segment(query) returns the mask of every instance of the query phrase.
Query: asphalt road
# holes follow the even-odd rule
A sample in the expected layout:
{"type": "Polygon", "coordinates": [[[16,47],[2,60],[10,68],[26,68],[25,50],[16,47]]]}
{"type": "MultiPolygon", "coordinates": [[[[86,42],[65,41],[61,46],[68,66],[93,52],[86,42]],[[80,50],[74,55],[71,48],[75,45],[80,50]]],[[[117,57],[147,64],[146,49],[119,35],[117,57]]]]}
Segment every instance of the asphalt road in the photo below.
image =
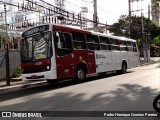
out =
{"type": "MultiPolygon", "coordinates": [[[[4,93],[0,93],[0,111],[154,111],[152,104],[153,99],[159,94],[160,88],[160,64],[151,64],[153,65],[143,66],[128,70],[128,73],[122,75],[114,74],[106,75],[106,77],[101,77],[97,76],[87,79],[86,83],[76,84],[71,81],[59,83],[56,85],[52,85],[46,84],[39,86],[4,93]]],[[[160,120],[156,117],[149,118],[151,117],[140,117],[142,118],[135,117],[131,117],[127,118],[121,117],[111,118],[105,117],[97,118],[99,117],[90,118],[92,117],[86,118],[73,117],[71,118],[65,118],[59,117],[61,118],[51,118],[49,119],[56,120],[85,120],[83,119],[90,120],[94,119],[103,120],[160,120]]],[[[43,120],[48,120],[49,118],[41,118],[43,120]]],[[[18,118],[9,118],[14,119],[18,120],[18,118]]],[[[39,120],[40,118],[36,118],[36,120],[39,120]]]]}

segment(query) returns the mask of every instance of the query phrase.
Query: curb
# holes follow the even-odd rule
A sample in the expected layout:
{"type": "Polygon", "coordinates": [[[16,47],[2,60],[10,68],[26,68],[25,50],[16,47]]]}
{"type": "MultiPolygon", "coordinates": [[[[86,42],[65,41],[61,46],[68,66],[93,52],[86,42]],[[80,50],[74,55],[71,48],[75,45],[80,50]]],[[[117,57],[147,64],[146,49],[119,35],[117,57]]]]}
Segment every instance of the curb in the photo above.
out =
{"type": "Polygon", "coordinates": [[[160,63],[160,59],[159,61],[152,61],[149,63],[140,63],[140,66],[150,65],[153,64],[160,63]]]}
{"type": "Polygon", "coordinates": [[[37,86],[42,85],[48,82],[44,81],[40,81],[38,82],[24,83],[23,84],[15,85],[8,86],[2,87],[0,89],[0,93],[9,92],[10,91],[17,90],[21,88],[23,89],[31,87],[35,86],[33,87],[37,86]]]}

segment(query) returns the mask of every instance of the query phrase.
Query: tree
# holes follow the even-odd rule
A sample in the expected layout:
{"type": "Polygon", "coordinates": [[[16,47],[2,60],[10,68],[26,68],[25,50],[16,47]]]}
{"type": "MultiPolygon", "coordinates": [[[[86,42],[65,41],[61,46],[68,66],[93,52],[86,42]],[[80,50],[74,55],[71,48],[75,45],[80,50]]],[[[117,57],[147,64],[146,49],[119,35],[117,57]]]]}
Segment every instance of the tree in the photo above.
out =
{"type": "Polygon", "coordinates": [[[160,0],[153,0],[151,1],[160,2],[160,0]]]}
{"type": "Polygon", "coordinates": [[[153,44],[156,46],[160,46],[160,36],[155,37],[152,41],[152,45],[153,44]]]}
{"type": "MultiPolygon", "coordinates": [[[[151,34],[151,39],[153,39],[159,35],[160,31],[160,27],[152,21],[147,18],[143,17],[144,33],[143,35],[142,32],[142,18],[138,16],[131,16],[131,21],[130,25],[131,23],[130,30],[130,38],[138,40],[139,39],[144,39],[142,40],[146,39],[146,36],[149,29],[151,34]],[[151,24],[150,25],[150,26],[147,25],[151,24]]],[[[129,32],[129,17],[125,15],[124,15],[120,17],[117,23],[115,23],[109,28],[110,32],[116,33],[114,34],[118,36],[123,36],[128,37],[129,35],[128,30],[129,32]]]]}

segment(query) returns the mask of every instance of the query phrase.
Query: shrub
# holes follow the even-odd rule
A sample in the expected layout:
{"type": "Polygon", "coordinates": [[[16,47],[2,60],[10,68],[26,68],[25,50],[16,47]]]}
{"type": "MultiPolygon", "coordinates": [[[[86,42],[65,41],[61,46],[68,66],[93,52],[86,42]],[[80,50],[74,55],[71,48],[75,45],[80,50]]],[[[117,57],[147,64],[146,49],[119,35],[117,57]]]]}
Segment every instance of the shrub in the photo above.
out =
{"type": "Polygon", "coordinates": [[[22,73],[22,71],[21,66],[17,66],[13,72],[12,78],[13,77],[20,77],[22,73]]]}

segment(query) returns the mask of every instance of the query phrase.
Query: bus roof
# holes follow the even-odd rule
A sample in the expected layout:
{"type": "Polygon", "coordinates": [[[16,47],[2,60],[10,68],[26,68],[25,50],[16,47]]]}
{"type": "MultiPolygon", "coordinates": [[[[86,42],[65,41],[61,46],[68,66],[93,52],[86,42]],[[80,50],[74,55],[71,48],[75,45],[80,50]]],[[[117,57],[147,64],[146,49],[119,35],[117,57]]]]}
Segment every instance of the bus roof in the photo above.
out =
{"type": "MultiPolygon", "coordinates": [[[[46,25],[53,26],[53,27],[67,30],[78,32],[89,34],[100,36],[105,37],[113,38],[122,40],[126,41],[130,41],[135,42],[135,40],[133,39],[128,38],[119,36],[115,36],[110,34],[103,33],[91,31],[86,30],[78,28],[78,27],[67,25],[53,24],[48,23],[46,24],[38,25],[41,26],[46,25]]],[[[23,33],[31,29],[36,28],[34,27],[32,27],[28,29],[23,32],[23,33]]],[[[39,26],[35,26],[37,27],[39,26]]]]}
{"type": "Polygon", "coordinates": [[[120,39],[120,40],[129,41],[135,42],[136,40],[124,37],[118,36],[116,36],[109,34],[97,32],[85,30],[79,28],[74,26],[66,25],[53,24],[53,26],[67,29],[74,31],[85,33],[86,33],[94,35],[106,37],[120,39]]]}

